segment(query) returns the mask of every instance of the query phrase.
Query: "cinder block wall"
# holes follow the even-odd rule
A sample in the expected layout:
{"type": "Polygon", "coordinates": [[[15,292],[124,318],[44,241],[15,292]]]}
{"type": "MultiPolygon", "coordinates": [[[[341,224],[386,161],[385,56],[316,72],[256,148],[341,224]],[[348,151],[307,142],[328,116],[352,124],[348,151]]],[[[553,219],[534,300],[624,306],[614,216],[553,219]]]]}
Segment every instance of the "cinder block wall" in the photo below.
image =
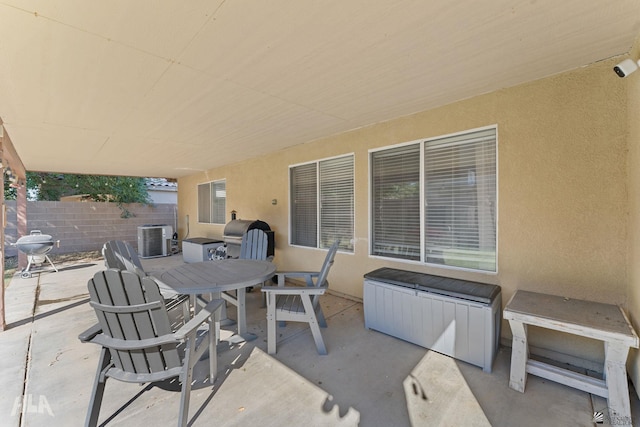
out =
{"type": "MultiPolygon", "coordinates": [[[[176,204],[157,204],[153,206],[147,206],[139,204],[131,204],[125,205],[126,209],[135,216],[127,218],[121,218],[122,210],[114,203],[28,201],[27,206],[27,232],[34,230],[39,230],[44,234],[49,234],[56,240],[60,240],[59,247],[54,248],[51,253],[56,254],[100,250],[105,241],[116,239],[128,241],[137,249],[137,226],[152,224],[164,224],[171,225],[175,229],[176,204]]],[[[21,236],[17,235],[16,201],[6,201],[7,211],[7,221],[5,231],[5,256],[16,256],[18,252],[16,247],[11,245],[21,236]]]]}

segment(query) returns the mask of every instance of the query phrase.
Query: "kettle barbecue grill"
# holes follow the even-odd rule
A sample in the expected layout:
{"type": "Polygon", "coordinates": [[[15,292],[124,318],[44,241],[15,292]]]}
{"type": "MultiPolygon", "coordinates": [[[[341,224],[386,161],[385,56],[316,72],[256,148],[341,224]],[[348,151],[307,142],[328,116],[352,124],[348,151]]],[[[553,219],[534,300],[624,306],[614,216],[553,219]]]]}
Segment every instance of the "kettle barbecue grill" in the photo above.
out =
{"type": "Polygon", "coordinates": [[[14,245],[22,252],[28,256],[28,264],[21,274],[21,278],[30,278],[32,274],[30,273],[31,266],[43,264],[46,259],[56,272],[59,272],[47,254],[52,250],[55,244],[59,245],[59,241],[54,241],[51,235],[44,234],[39,230],[32,230],[30,234],[19,238],[14,245]]]}

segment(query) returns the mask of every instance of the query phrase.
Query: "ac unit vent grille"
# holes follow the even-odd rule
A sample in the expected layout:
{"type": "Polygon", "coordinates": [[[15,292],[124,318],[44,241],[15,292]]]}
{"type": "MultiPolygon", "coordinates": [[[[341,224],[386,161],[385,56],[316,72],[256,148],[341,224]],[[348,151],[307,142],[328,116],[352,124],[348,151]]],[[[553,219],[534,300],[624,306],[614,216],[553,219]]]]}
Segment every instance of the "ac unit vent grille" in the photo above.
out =
{"type": "Polygon", "coordinates": [[[138,227],[138,251],[140,257],[145,258],[164,256],[168,256],[170,253],[170,240],[172,232],[172,226],[160,225],[158,226],[146,226],[138,227]]]}

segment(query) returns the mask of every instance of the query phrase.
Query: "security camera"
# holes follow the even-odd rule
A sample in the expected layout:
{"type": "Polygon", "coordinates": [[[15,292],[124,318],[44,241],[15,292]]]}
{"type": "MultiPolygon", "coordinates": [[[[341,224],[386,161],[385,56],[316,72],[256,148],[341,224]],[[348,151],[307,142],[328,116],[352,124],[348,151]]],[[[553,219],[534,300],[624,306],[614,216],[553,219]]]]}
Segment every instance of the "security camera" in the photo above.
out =
{"type": "Polygon", "coordinates": [[[631,59],[626,59],[615,66],[613,69],[618,76],[622,78],[626,77],[635,71],[639,68],[638,63],[637,63],[631,59]]]}

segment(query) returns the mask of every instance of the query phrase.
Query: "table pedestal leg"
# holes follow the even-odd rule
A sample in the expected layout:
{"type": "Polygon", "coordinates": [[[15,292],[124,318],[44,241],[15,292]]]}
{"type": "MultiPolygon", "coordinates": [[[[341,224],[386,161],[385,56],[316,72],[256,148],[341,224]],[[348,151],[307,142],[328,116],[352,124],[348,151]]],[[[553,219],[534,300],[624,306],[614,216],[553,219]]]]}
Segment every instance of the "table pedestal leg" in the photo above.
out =
{"type": "Polygon", "coordinates": [[[246,288],[240,288],[237,292],[237,311],[238,325],[237,330],[238,336],[242,338],[245,341],[250,341],[255,340],[257,336],[247,331],[246,312],[246,288]]]}
{"type": "Polygon", "coordinates": [[[511,320],[509,321],[513,337],[512,345],[511,366],[509,387],[520,392],[524,392],[527,377],[526,368],[528,357],[527,325],[516,321],[511,320]]]}
{"type": "Polygon", "coordinates": [[[247,329],[246,320],[246,288],[240,288],[237,291],[236,299],[237,297],[237,331],[238,335],[242,335],[246,333],[246,327],[247,329]]]}
{"type": "MultiPolygon", "coordinates": [[[[233,319],[229,319],[227,314],[227,310],[226,303],[222,305],[220,313],[220,320],[217,324],[224,326],[231,326],[235,324],[236,323],[233,319]]],[[[210,298],[215,299],[222,299],[220,298],[227,300],[227,298],[224,298],[223,293],[219,292],[218,293],[214,293],[210,294],[210,298]]]]}
{"type": "MultiPolygon", "coordinates": [[[[222,296],[222,298],[236,306],[237,312],[237,334],[228,339],[230,343],[235,344],[256,339],[258,337],[254,334],[247,332],[246,313],[246,287],[237,289],[235,298],[231,295],[226,293],[218,294],[222,296]]],[[[224,326],[234,323],[226,323],[220,323],[224,326]]],[[[228,322],[233,322],[230,318],[228,322]]]]}

